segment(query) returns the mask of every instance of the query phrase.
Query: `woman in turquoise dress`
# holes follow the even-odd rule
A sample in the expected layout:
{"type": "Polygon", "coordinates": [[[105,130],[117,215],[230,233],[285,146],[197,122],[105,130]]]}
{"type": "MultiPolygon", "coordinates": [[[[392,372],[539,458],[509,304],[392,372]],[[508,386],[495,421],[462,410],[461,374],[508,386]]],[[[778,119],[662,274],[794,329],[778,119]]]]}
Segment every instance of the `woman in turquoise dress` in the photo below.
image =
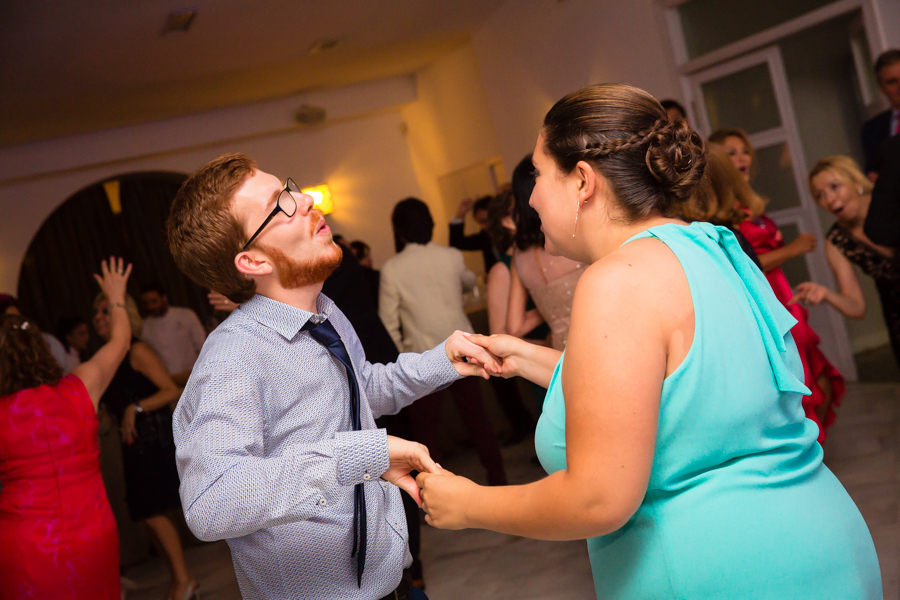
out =
{"type": "Polygon", "coordinates": [[[533,156],[537,180],[531,203],[540,215],[549,251],[590,265],[576,286],[570,332],[565,354],[506,336],[470,336],[503,361],[496,375],[519,375],[550,388],[536,434],[537,454],[550,476],[524,486],[485,487],[449,473],[419,474],[418,481],[429,524],[445,529],[479,528],[546,540],[587,539],[597,597],[632,599],[732,598],[789,599],[808,598],[873,599],[882,597],[879,565],[869,530],[850,496],[823,463],[816,425],[805,417],[800,398],[807,393],[799,355],[789,330],[795,323],[727,228],[669,218],[676,204],[689,198],[704,174],[703,141],[681,120],[669,124],[663,107],[647,93],[629,86],[603,83],[563,97],[547,114],[533,156]]]}

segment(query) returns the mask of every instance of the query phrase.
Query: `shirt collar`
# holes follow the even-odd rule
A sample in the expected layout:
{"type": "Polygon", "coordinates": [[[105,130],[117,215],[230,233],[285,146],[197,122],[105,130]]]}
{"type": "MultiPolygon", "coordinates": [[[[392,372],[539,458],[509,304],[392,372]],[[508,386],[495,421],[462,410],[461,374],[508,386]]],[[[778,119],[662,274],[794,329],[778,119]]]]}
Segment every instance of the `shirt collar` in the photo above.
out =
{"type": "Polygon", "coordinates": [[[259,323],[275,331],[286,339],[292,340],[309,319],[321,321],[329,318],[335,306],[332,300],[320,292],[316,301],[316,314],[289,305],[258,294],[246,302],[240,305],[239,309],[259,323]]]}

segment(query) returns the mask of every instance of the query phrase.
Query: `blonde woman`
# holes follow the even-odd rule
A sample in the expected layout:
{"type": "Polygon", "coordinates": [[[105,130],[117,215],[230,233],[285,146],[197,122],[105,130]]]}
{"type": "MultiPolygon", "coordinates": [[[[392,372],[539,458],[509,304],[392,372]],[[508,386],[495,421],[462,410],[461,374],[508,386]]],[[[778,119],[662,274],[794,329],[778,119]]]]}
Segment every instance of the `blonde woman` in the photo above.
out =
{"type": "MultiPolygon", "coordinates": [[[[146,525],[156,546],[165,560],[172,578],[168,592],[169,600],[187,600],[197,593],[198,584],[189,574],[176,527],[165,513],[172,509],[181,509],[172,426],[171,405],[178,399],[181,389],[175,385],[159,357],[149,345],[139,340],[142,330],[142,322],[135,302],[131,296],[125,296],[124,306],[130,320],[132,335],[131,346],[100,401],[117,417],[120,429],[127,505],[131,518],[146,525]]],[[[111,335],[111,310],[114,306],[106,295],[102,294],[95,299],[93,324],[99,336],[107,341],[111,335]]]]}
{"type": "Polygon", "coordinates": [[[804,369],[804,383],[812,392],[802,400],[806,415],[819,426],[819,443],[825,443],[828,429],[836,419],[835,407],[839,406],[845,390],[844,378],[819,348],[820,339],[809,324],[807,311],[793,301],[794,294],[781,266],[784,262],[813,250],[817,242],[815,235],[804,233],[787,245],[777,226],[763,211],[764,203],[748,184],[755,173],[755,151],[745,133],[739,129],[716,131],[710,138],[711,142],[721,144],[735,168],[722,175],[725,186],[735,189],[740,197],[745,199],[741,209],[746,215],[739,222],[739,230],[750,243],[759,257],[761,267],[777,298],[786,306],[798,323],[791,331],[800,354],[804,369]]]}
{"type": "Polygon", "coordinates": [[[863,226],[868,215],[873,185],[854,160],[846,156],[830,156],[820,160],[809,173],[810,192],[820,206],[835,216],[837,220],[826,236],[826,255],[838,285],[837,292],[812,282],[801,283],[796,290],[796,299],[808,305],[817,305],[825,301],[849,318],[860,319],[866,315],[867,305],[853,267],[854,263],[875,281],[895,358],[900,365],[900,264],[897,260],[896,249],[875,244],[863,233],[863,226]]]}

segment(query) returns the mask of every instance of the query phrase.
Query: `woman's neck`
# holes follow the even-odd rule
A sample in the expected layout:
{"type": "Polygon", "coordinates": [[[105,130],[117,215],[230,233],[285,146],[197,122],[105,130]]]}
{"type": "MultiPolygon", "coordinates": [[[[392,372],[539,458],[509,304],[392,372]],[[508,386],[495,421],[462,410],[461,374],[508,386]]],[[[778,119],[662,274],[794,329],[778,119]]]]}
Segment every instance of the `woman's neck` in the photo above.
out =
{"type": "Polygon", "coordinates": [[[869,207],[871,200],[871,194],[861,196],[860,201],[860,211],[854,219],[844,221],[838,220],[847,229],[852,230],[861,229],[863,226],[867,217],[869,207]]]}

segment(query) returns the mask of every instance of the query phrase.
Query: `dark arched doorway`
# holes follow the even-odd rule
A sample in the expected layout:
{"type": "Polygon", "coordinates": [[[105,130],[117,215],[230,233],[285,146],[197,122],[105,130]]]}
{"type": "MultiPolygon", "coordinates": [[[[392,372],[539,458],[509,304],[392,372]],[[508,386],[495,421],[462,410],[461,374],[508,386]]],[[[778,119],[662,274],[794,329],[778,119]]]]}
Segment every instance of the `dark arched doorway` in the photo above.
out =
{"type": "Polygon", "coordinates": [[[118,203],[107,194],[102,181],[87,187],[70,197],[49,216],[31,242],[22,265],[19,279],[18,294],[23,313],[36,321],[42,330],[52,332],[59,318],[63,316],[91,317],[92,301],[100,290],[90,274],[99,272],[100,261],[112,255],[122,256],[135,266],[129,284],[129,293],[136,298],[141,286],[151,282],[161,283],[167,290],[171,304],[190,307],[204,320],[211,314],[204,290],[185,277],[176,266],[165,244],[165,224],[173,198],[187,175],[175,173],[144,172],[118,176],[104,181],[119,180],[118,203]]]}

